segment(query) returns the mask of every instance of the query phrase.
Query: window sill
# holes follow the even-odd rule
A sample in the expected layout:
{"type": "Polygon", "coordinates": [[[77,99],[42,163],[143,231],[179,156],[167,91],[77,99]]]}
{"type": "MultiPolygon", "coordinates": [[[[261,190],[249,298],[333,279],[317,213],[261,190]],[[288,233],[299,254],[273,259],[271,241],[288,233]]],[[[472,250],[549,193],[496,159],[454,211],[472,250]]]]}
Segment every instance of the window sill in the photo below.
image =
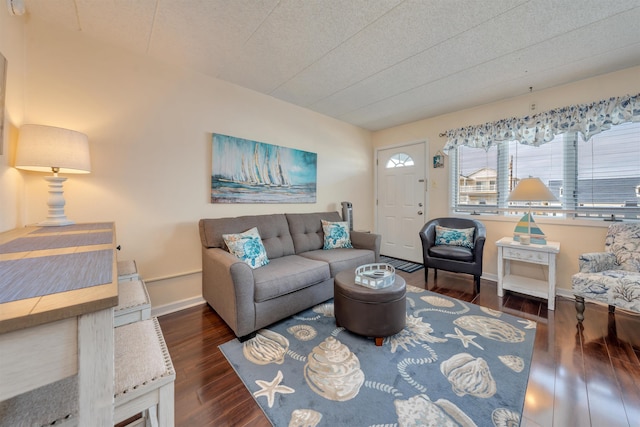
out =
{"type": "MultiPolygon", "coordinates": [[[[563,226],[591,227],[600,228],[607,228],[612,224],[618,222],[606,221],[603,219],[586,219],[580,218],[576,219],[570,218],[554,218],[534,215],[534,221],[538,224],[547,224],[563,226]]],[[[475,215],[458,213],[451,216],[477,219],[482,221],[511,223],[516,224],[521,217],[513,215],[509,216],[494,214],[483,214],[475,215]]],[[[631,222],[634,220],[626,220],[623,222],[631,222]]]]}

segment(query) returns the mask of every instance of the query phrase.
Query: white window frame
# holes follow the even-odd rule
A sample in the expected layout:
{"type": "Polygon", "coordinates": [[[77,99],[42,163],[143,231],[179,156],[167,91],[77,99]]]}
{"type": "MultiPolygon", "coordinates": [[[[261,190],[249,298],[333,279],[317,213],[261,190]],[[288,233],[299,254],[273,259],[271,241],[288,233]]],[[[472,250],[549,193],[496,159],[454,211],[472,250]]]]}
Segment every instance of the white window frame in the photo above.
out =
{"type": "MultiPolygon", "coordinates": [[[[581,145],[585,143],[580,140],[577,133],[568,133],[555,137],[563,140],[563,157],[562,196],[559,203],[543,206],[536,206],[537,218],[541,216],[578,219],[610,219],[640,220],[640,206],[598,207],[592,207],[578,206],[578,170],[579,166],[578,155],[581,145]]],[[[474,205],[458,204],[460,188],[459,157],[459,147],[451,151],[450,160],[451,169],[450,176],[451,182],[450,207],[453,214],[490,214],[506,216],[521,215],[524,211],[524,207],[510,205],[506,200],[509,193],[509,160],[512,154],[508,153],[509,141],[497,143],[497,205],[474,205]]],[[[640,195],[636,194],[637,205],[640,205],[640,195]]],[[[640,127],[640,123],[634,123],[629,125],[640,127]]],[[[636,141],[640,150],[640,140],[636,141]]],[[[640,186],[636,192],[640,193],[640,186]]]]}

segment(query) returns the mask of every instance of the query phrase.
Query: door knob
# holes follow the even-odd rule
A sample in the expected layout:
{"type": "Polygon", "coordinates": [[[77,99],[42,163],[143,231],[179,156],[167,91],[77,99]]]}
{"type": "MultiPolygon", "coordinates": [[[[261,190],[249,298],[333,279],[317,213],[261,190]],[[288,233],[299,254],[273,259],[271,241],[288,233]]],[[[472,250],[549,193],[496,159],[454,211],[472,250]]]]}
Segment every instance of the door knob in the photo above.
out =
{"type": "Polygon", "coordinates": [[[420,207],[423,207],[423,203],[419,202],[421,203],[418,203],[419,208],[420,207]]]}
{"type": "Polygon", "coordinates": [[[418,211],[417,214],[419,215],[423,215],[423,212],[422,211],[418,211]]]}

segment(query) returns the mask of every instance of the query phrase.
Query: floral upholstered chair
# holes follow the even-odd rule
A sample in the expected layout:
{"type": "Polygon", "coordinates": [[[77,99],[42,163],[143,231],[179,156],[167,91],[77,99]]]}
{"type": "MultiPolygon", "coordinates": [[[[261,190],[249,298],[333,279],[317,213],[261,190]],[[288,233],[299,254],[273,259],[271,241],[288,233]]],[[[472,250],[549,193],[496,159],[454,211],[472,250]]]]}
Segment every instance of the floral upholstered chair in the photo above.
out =
{"type": "Polygon", "coordinates": [[[581,322],[584,318],[585,298],[609,304],[609,311],[613,312],[616,306],[640,313],[640,223],[618,223],[610,225],[607,233],[604,252],[582,254],[579,258],[579,266],[580,272],[572,276],[572,287],[576,300],[577,319],[581,322]]]}

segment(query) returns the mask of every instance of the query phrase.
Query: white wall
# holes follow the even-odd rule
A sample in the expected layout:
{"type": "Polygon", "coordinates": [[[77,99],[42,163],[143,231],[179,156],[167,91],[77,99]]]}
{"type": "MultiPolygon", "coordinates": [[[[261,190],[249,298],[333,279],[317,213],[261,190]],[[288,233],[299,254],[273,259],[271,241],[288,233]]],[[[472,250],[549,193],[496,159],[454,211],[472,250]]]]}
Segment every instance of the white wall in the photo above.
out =
{"type": "Polygon", "coordinates": [[[24,57],[24,26],[22,20],[10,17],[5,7],[0,7],[0,52],[8,61],[6,81],[4,125],[4,131],[0,138],[0,232],[12,229],[20,224],[18,207],[21,203],[21,196],[23,185],[22,177],[15,168],[11,167],[13,148],[17,139],[17,130],[14,124],[22,121],[24,113],[23,79],[25,58],[24,57]]]}
{"type": "MultiPolygon", "coordinates": [[[[373,136],[373,145],[377,148],[402,142],[428,138],[431,159],[444,145],[447,139],[438,135],[449,129],[484,123],[515,116],[524,116],[534,113],[529,110],[530,104],[535,103],[537,112],[574,104],[589,103],[610,97],[640,94],[640,66],[617,72],[518,97],[408,124],[375,132],[373,136]]],[[[561,293],[571,288],[571,275],[578,271],[578,257],[581,253],[599,251],[603,249],[607,223],[602,221],[562,221],[537,218],[536,221],[548,238],[561,243],[561,251],[558,257],[558,286],[563,289],[561,293]]],[[[497,248],[494,243],[504,236],[512,235],[517,219],[492,216],[479,216],[487,228],[487,240],[484,253],[484,275],[495,279],[497,275],[497,248]]],[[[449,178],[450,168],[448,158],[445,161],[445,168],[429,169],[430,183],[429,188],[430,196],[429,217],[434,218],[449,215],[449,178]]],[[[519,273],[542,279],[546,278],[546,271],[541,267],[537,266],[521,265],[519,273]]]]}
{"type": "MultiPolygon", "coordinates": [[[[199,218],[268,213],[341,210],[340,201],[353,201],[355,222],[359,228],[372,228],[373,166],[370,132],[242,88],[199,74],[179,69],[99,43],[78,32],[61,30],[42,22],[30,21],[26,24],[25,117],[23,121],[69,128],[86,133],[90,140],[92,171],[90,175],[69,175],[65,185],[66,215],[77,222],[115,221],[121,259],[135,259],[143,276],[148,282],[154,308],[199,299],[201,258],[198,225],[199,218]],[[317,204],[209,204],[212,133],[220,133],[318,153],[317,204]]],[[[18,206],[21,221],[29,225],[46,217],[46,185],[41,174],[20,172],[25,177],[24,206],[18,206]]]]}

